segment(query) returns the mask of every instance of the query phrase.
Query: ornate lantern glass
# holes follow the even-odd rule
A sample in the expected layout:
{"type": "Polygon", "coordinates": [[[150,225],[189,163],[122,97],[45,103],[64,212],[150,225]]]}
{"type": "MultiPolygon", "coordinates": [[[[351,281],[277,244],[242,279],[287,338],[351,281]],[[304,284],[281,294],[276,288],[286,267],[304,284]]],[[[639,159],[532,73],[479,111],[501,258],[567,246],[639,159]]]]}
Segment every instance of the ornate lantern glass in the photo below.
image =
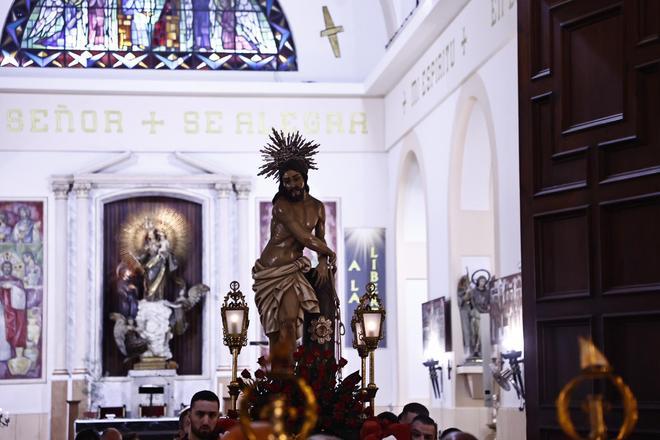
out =
{"type": "Polygon", "coordinates": [[[224,318],[226,322],[227,332],[228,335],[234,337],[238,337],[242,334],[244,329],[243,324],[245,311],[241,309],[232,310],[234,309],[225,309],[225,316],[224,318]]]}
{"type": "Polygon", "coordinates": [[[356,329],[359,323],[364,332],[362,338],[369,350],[374,350],[377,348],[379,341],[383,339],[383,335],[385,315],[385,311],[377,294],[375,285],[372,282],[367,285],[367,291],[362,298],[359,306],[356,311],[358,320],[356,324],[356,329]]]}
{"type": "Polygon", "coordinates": [[[365,343],[363,337],[362,322],[358,319],[357,309],[353,315],[351,321],[351,326],[353,338],[352,343],[354,349],[363,348],[365,343]]]}
{"type": "Polygon", "coordinates": [[[223,328],[224,344],[231,348],[239,348],[247,344],[247,331],[249,324],[248,312],[249,310],[244,296],[239,289],[240,285],[235,281],[230,284],[231,290],[225,297],[221,310],[223,328]]]}

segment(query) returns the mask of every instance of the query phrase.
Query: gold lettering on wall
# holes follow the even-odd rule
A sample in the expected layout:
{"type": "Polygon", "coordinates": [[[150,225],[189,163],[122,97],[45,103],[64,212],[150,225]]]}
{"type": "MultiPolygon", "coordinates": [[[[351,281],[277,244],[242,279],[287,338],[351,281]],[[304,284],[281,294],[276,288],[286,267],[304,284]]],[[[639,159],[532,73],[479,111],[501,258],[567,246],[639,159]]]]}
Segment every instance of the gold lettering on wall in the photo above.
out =
{"type": "MultiPolygon", "coordinates": [[[[225,133],[227,120],[236,124],[232,127],[237,135],[266,135],[272,126],[286,132],[300,130],[306,135],[317,135],[322,132],[332,135],[368,135],[368,115],[366,111],[343,112],[338,111],[324,112],[300,112],[286,111],[275,113],[241,111],[227,116],[226,112],[218,110],[195,111],[190,110],[181,112],[183,135],[211,135],[225,133]]],[[[172,130],[157,111],[147,110],[142,118],[134,116],[124,118],[124,111],[115,109],[93,109],[73,110],[62,104],[57,104],[54,108],[48,109],[44,108],[28,109],[13,108],[6,111],[6,130],[11,133],[29,132],[34,133],[94,133],[119,134],[124,133],[125,118],[131,125],[131,132],[142,125],[150,135],[161,134],[166,129],[172,130]]]]}
{"type": "Polygon", "coordinates": [[[195,111],[187,111],[183,113],[184,125],[184,132],[188,134],[197,134],[199,131],[199,113],[195,111]]]}
{"type": "Polygon", "coordinates": [[[56,118],[56,132],[63,132],[63,118],[66,117],[67,125],[67,132],[71,133],[75,131],[74,126],[73,113],[64,105],[58,105],[54,111],[56,118]]]}
{"type": "Polygon", "coordinates": [[[88,133],[95,133],[97,129],[98,120],[96,111],[92,110],[86,110],[81,113],[81,127],[83,132],[88,133]]]}
{"type": "Polygon", "coordinates": [[[297,130],[293,122],[296,117],[296,113],[292,112],[281,112],[281,125],[280,129],[285,132],[292,132],[297,130]]]}
{"type": "Polygon", "coordinates": [[[312,135],[320,133],[320,114],[317,112],[306,112],[304,118],[304,130],[308,135],[312,135]]]}
{"type": "Polygon", "coordinates": [[[112,133],[112,126],[116,127],[115,133],[123,133],[122,116],[121,111],[115,110],[107,110],[104,112],[105,116],[105,133],[112,133]]]}
{"type": "Polygon", "coordinates": [[[238,112],[236,115],[236,134],[243,134],[243,126],[247,127],[247,134],[254,134],[253,126],[252,113],[248,112],[238,112]]]}
{"type": "Polygon", "coordinates": [[[221,122],[223,113],[219,111],[205,111],[206,121],[206,133],[213,134],[217,134],[222,133],[222,129],[221,122]]]}
{"type": "Polygon", "coordinates": [[[24,127],[22,110],[18,109],[9,109],[7,112],[7,129],[11,132],[21,132],[24,127]]]}
{"type": "Polygon", "coordinates": [[[351,112],[349,134],[356,134],[356,127],[361,127],[359,132],[363,134],[367,134],[367,117],[366,112],[351,112]]]}
{"type": "Polygon", "coordinates": [[[326,134],[343,134],[344,130],[343,129],[343,121],[342,114],[338,112],[329,112],[326,116],[326,134]]]}
{"type": "Polygon", "coordinates": [[[48,111],[45,109],[30,109],[30,120],[31,118],[30,131],[32,132],[39,133],[43,133],[48,131],[48,125],[42,120],[48,116],[48,111]]]}

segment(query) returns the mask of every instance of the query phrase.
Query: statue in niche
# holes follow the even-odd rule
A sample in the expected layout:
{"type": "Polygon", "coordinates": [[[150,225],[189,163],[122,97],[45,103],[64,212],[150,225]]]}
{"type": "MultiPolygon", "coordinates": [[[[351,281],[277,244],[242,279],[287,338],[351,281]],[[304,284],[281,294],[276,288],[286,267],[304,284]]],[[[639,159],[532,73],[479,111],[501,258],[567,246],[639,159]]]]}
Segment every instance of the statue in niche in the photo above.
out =
{"type": "Polygon", "coordinates": [[[119,311],[110,314],[110,318],[114,323],[113,335],[118,348],[127,360],[139,357],[138,369],[176,368],[176,363],[168,362],[172,357],[170,342],[174,335],[183,334],[187,329],[186,313],[194,308],[209,290],[208,286],[199,283],[186,290],[187,285],[184,279],[178,275],[179,261],[185,257],[188,244],[189,224],[178,212],[163,209],[158,211],[135,216],[126,223],[122,230],[120,239],[122,259],[116,269],[116,293],[119,298],[119,311]],[[176,286],[176,299],[170,301],[165,296],[168,285],[176,286]]]}
{"type": "Polygon", "coordinates": [[[490,306],[490,285],[492,282],[492,276],[487,270],[481,269],[469,276],[469,272],[462,276],[459,280],[457,291],[458,304],[460,312],[464,351],[467,354],[466,363],[480,362],[482,359],[482,351],[480,335],[480,313],[488,313],[490,306]]]}
{"type": "Polygon", "coordinates": [[[313,157],[317,152],[318,145],[306,140],[298,133],[286,135],[273,129],[269,144],[261,151],[264,162],[258,174],[276,178],[279,183],[279,190],[273,199],[270,239],[253,268],[255,300],[263,327],[269,339],[271,349],[276,345],[284,346],[290,363],[298,341],[304,335],[303,345],[317,344],[320,349],[331,349],[335,340],[339,303],[334,286],[336,254],[325,242],[325,209],[323,203],[309,194],[308,171],[317,167],[313,157]],[[318,265],[312,269],[310,260],[302,254],[305,247],[318,253],[318,265]]]}

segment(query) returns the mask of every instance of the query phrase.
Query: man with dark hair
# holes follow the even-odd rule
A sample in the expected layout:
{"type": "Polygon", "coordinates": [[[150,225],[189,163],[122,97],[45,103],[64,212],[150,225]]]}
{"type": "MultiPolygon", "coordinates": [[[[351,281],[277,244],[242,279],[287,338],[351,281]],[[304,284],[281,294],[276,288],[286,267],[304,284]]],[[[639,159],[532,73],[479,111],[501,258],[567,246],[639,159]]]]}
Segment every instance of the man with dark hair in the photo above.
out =
{"type": "Polygon", "coordinates": [[[411,426],[411,440],[436,440],[438,430],[437,425],[433,419],[428,416],[424,415],[419,415],[413,419],[411,426]]]}
{"type": "Polygon", "coordinates": [[[75,439],[76,440],[99,440],[100,437],[97,432],[91,429],[84,429],[76,434],[75,439]]]}
{"type": "Polygon", "coordinates": [[[211,391],[205,390],[197,392],[192,398],[190,406],[189,421],[190,432],[188,436],[189,440],[215,440],[216,436],[214,431],[219,415],[219,400],[216,394],[211,391]]]}
{"type": "Polygon", "coordinates": [[[423,405],[416,402],[412,402],[405,405],[401,413],[398,417],[399,423],[405,423],[410,424],[416,416],[423,415],[429,417],[429,410],[423,405]]]}
{"type": "Polygon", "coordinates": [[[383,424],[387,425],[395,423],[398,423],[398,418],[394,413],[387,411],[378,414],[377,417],[378,421],[383,425],[383,424]]]}
{"type": "Polygon", "coordinates": [[[440,440],[477,440],[477,438],[471,434],[463,432],[456,428],[450,428],[442,432],[440,440]]]}

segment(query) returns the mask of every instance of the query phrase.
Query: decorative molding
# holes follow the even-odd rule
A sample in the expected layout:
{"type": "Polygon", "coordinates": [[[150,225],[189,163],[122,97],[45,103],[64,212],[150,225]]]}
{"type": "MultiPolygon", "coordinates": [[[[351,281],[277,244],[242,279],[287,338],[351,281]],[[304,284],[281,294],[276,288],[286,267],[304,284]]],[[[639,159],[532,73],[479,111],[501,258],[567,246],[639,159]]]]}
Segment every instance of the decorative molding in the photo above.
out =
{"type": "Polygon", "coordinates": [[[133,157],[133,153],[129,151],[125,151],[118,155],[115,155],[110,158],[99,161],[83,169],[76,173],[76,177],[80,174],[94,174],[103,172],[109,168],[125,162],[133,157]]]}
{"type": "Polygon", "coordinates": [[[83,181],[84,182],[74,182],[73,186],[73,190],[76,194],[76,198],[88,198],[89,196],[89,192],[91,191],[92,187],[92,183],[83,181]]]}
{"type": "Polygon", "coordinates": [[[210,165],[208,161],[202,161],[189,156],[189,155],[182,152],[177,151],[173,153],[174,158],[182,163],[190,166],[198,170],[208,174],[212,174],[218,176],[222,176],[229,179],[228,175],[218,168],[214,167],[212,163],[210,165]]]}
{"type": "Polygon", "coordinates": [[[71,189],[71,179],[51,179],[51,189],[54,194],[56,199],[62,199],[66,200],[71,189]]]}
{"type": "Polygon", "coordinates": [[[214,188],[216,190],[216,194],[218,199],[228,199],[233,191],[233,186],[231,182],[227,181],[225,182],[219,182],[215,183],[214,188]]]}
{"type": "Polygon", "coordinates": [[[234,182],[234,186],[237,193],[237,198],[240,200],[247,199],[252,189],[252,185],[250,181],[246,180],[239,180],[234,182]]]}
{"type": "Polygon", "coordinates": [[[216,183],[224,180],[223,176],[209,174],[187,175],[154,175],[148,174],[144,175],[130,174],[85,174],[76,177],[85,181],[93,183],[94,188],[137,188],[135,187],[146,188],[154,187],[163,188],[214,188],[216,183]]]}

